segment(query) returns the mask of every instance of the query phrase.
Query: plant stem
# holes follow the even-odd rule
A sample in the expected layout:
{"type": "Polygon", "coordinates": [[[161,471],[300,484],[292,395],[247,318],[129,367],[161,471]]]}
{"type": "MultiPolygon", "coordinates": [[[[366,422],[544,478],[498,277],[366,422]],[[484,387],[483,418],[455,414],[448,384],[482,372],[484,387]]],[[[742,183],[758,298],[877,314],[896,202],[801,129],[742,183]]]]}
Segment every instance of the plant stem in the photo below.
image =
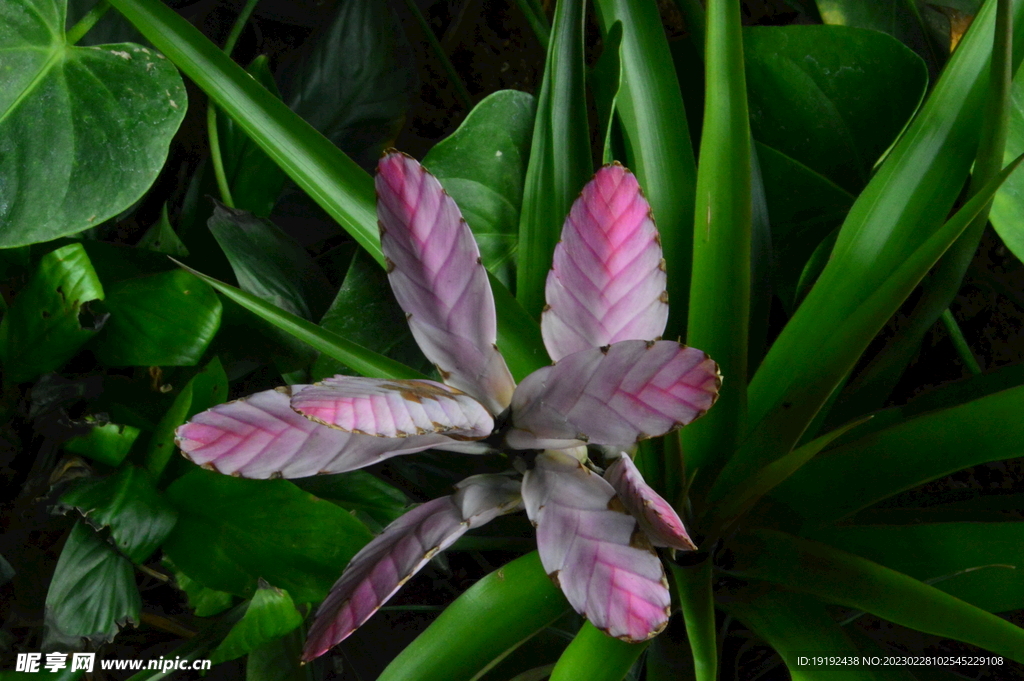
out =
{"type": "MultiPolygon", "coordinates": [[[[208,137],[212,162],[222,203],[231,208],[235,207],[224,168],[223,159],[220,146],[216,107],[212,102],[208,102],[207,119],[208,137]]],[[[230,56],[256,5],[259,0],[248,0],[235,22],[223,48],[226,55],[230,56]]]]}
{"type": "Polygon", "coordinates": [[[948,307],[941,313],[941,318],[960,357],[964,363],[974,376],[982,373],[982,369],[973,354],[957,322],[948,307]]]}
{"type": "Polygon", "coordinates": [[[517,0],[515,1],[526,18],[543,49],[546,51],[550,35],[550,29],[543,14],[537,12],[530,0],[517,0]]]}
{"type": "Polygon", "coordinates": [[[109,0],[99,0],[96,5],[67,32],[65,36],[66,43],[69,45],[75,45],[102,17],[110,7],[109,0]]]}
{"type": "Polygon", "coordinates": [[[414,0],[405,0],[406,5],[419,24],[425,35],[430,46],[440,61],[467,112],[472,109],[472,101],[468,91],[430,26],[414,0]]]}

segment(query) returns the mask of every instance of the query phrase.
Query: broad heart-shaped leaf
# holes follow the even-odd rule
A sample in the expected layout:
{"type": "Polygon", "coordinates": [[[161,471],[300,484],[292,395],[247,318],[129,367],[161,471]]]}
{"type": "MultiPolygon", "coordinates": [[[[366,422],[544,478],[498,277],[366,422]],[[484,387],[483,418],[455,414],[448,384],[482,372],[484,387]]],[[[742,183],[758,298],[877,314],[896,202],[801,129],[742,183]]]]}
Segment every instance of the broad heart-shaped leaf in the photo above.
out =
{"type": "Polygon", "coordinates": [[[69,452],[82,455],[109,466],[116,467],[124,460],[140,433],[139,429],[131,426],[109,423],[96,423],[88,433],[71,438],[64,445],[64,449],[69,452]]]}
{"type": "Polygon", "coordinates": [[[280,308],[309,320],[317,319],[326,311],[332,287],[324,274],[302,246],[270,221],[259,218],[246,211],[232,209],[217,203],[207,224],[230,262],[241,289],[258,296],[280,308]]]}
{"type": "Polygon", "coordinates": [[[443,611],[431,625],[393,660],[379,677],[377,681],[472,681],[568,611],[566,600],[543,571],[537,552],[532,552],[507,564],[478,581],[443,611]],[[451,645],[451,641],[472,641],[472,645],[451,645]]]}
{"type": "Polygon", "coordinates": [[[288,478],[349,471],[367,466],[392,456],[420,451],[453,442],[447,436],[437,433],[391,438],[351,433],[325,426],[304,417],[290,407],[291,396],[306,386],[292,386],[257,393],[246,398],[218,405],[198,415],[176,430],[176,442],[187,458],[204,467],[225,474],[249,478],[288,478]]]}
{"type": "Polygon", "coordinates": [[[668,299],[664,261],[659,238],[650,209],[634,176],[619,164],[611,164],[600,169],[575,201],[563,227],[561,238],[554,251],[553,262],[545,287],[546,305],[541,320],[543,338],[550,357],[556,362],[572,353],[625,340],[654,340],[662,337],[668,318],[668,299]]]}
{"type": "Polygon", "coordinates": [[[365,168],[372,167],[384,143],[399,131],[411,93],[416,92],[418,80],[411,51],[400,23],[389,5],[371,0],[348,0],[337,5],[337,10],[330,24],[323,27],[315,39],[307,41],[297,61],[280,69],[278,75],[285,100],[292,109],[365,168]]]}
{"type": "Polygon", "coordinates": [[[538,550],[545,570],[561,589],[574,609],[607,634],[631,642],[643,641],[657,634],[667,625],[670,609],[668,585],[662,564],[634,518],[623,509],[612,486],[573,457],[553,449],[542,453],[535,459],[535,466],[524,475],[522,492],[528,516],[537,528],[538,550]]]}
{"type": "Polygon", "coordinates": [[[393,381],[355,377],[336,376],[311,386],[292,388],[291,408],[315,422],[349,432],[387,438],[405,438],[411,435],[440,433],[456,439],[478,439],[488,436],[493,429],[493,418],[477,401],[462,392],[432,381],[393,381]]]}
{"type": "Polygon", "coordinates": [[[167,490],[167,498],[179,513],[178,524],[164,544],[164,550],[177,567],[204,586],[242,596],[251,596],[260,577],[287,590],[297,602],[312,602],[322,599],[344,566],[372,536],[366,527],[345,510],[317,499],[286,481],[249,481],[196,469],[175,481],[167,490]]]}
{"type": "Polygon", "coordinates": [[[898,135],[922,99],[928,80],[926,67],[914,53],[892,37],[870,30],[840,26],[755,27],[744,31],[744,49],[750,104],[751,127],[755,138],[811,168],[851,192],[865,186],[873,166],[898,135]]]}
{"type": "MultiPolygon", "coordinates": [[[[219,138],[225,173],[230,186],[232,199],[236,208],[249,211],[262,218],[269,216],[283,188],[287,176],[267,155],[228,115],[218,115],[219,138]]],[[[259,55],[245,70],[274,96],[281,97],[269,68],[269,61],[267,55],[259,55]]]]}
{"type": "Polygon", "coordinates": [[[866,611],[895,623],[927,633],[963,641],[1017,661],[1024,661],[1024,630],[994,615],[906,575],[863,558],[819,543],[774,530],[760,530],[735,536],[728,546],[733,551],[734,565],[730,572],[742,578],[768,581],[837,604],[866,611]]]}
{"type": "Polygon", "coordinates": [[[51,644],[60,647],[80,647],[82,636],[98,643],[111,640],[127,622],[138,623],[141,607],[141,600],[136,586],[131,563],[119,554],[84,522],[80,521],[74,525],[61,553],[46,598],[46,634],[42,648],[49,650],[51,644]]]}
{"type": "Polygon", "coordinates": [[[249,653],[261,645],[284,635],[301,625],[303,617],[296,609],[291,597],[287,592],[262,582],[251,600],[242,619],[234,626],[225,638],[209,656],[213,664],[233,659],[249,653]]]}
{"type": "Polygon", "coordinates": [[[538,370],[525,379],[516,390],[511,407],[513,428],[507,435],[508,444],[516,448],[563,448],[588,442],[592,444],[627,445],[674,430],[696,419],[709,409],[716,400],[721,381],[716,364],[702,351],[671,341],[630,340],[574,353],[552,366],[538,370]]]}
{"type": "Polygon", "coordinates": [[[376,181],[382,249],[387,259],[389,278],[397,300],[406,313],[412,332],[424,354],[436,365],[447,383],[472,395],[494,414],[500,414],[509,404],[515,384],[496,344],[496,316],[490,284],[472,233],[453,200],[446,194],[437,180],[413,159],[398,153],[388,153],[380,162],[376,181]]]}
{"type": "Polygon", "coordinates": [[[826,528],[809,535],[814,539],[875,561],[880,564],[934,585],[938,589],[980,608],[993,612],[1016,610],[1024,607],[1024,522],[949,522],[905,525],[848,525],[826,528]]]}
{"type": "Polygon", "coordinates": [[[103,324],[103,318],[94,316],[89,304],[104,298],[104,290],[85,250],[78,244],[70,244],[44,255],[27,285],[21,290],[0,324],[0,359],[3,365],[5,383],[10,384],[32,379],[40,374],[58,369],[77,352],[80,346],[93,337],[103,324]]]}
{"type": "Polygon", "coordinates": [[[103,479],[80,481],[60,498],[59,506],[63,511],[73,508],[81,512],[87,522],[98,530],[108,526],[111,531],[111,538],[119,550],[134,562],[142,563],[155,551],[171,531],[176,521],[176,513],[157,489],[151,475],[144,469],[127,464],[111,476],[103,479]]]}
{"type": "Polygon", "coordinates": [[[175,67],[152,50],[130,43],[92,47],[70,47],[64,39],[65,0],[9,0],[0,5],[0,47],[6,67],[0,75],[0,194],[0,248],[46,241],[97,225],[129,207],[150,187],[167,158],[169,142],[184,116],[187,102],[184,85],[175,67]]]}
{"type": "MultiPolygon", "coordinates": [[[[427,375],[433,370],[413,338],[404,313],[395,300],[385,271],[361,248],[355,248],[342,284],[331,306],[320,321],[322,328],[352,341],[367,349],[391,358],[427,375]]],[[[353,374],[352,369],[322,351],[314,364],[311,375],[313,381],[338,374],[353,374]]]]}
{"type": "Polygon", "coordinates": [[[423,160],[423,165],[437,178],[448,193],[457,203],[475,236],[485,267],[512,290],[515,276],[519,221],[524,179],[530,148],[536,104],[532,95],[516,90],[501,90],[490,95],[478,103],[455,132],[431,148],[423,160]]]}
{"type": "Polygon", "coordinates": [[[483,525],[499,515],[518,508],[521,502],[518,482],[502,475],[479,475],[460,482],[456,494],[430,501],[417,507],[394,522],[355,556],[316,613],[316,620],[310,629],[303,655],[305,661],[316,658],[347,637],[365,621],[432,557],[449,546],[469,529],[483,525]]]}
{"type": "Polygon", "coordinates": [[[94,340],[91,347],[98,360],[107,366],[191,366],[199,361],[219,328],[222,309],[220,300],[209,286],[181,269],[123,280],[109,285],[103,307],[111,315],[104,329],[94,340]]]}
{"type": "Polygon", "coordinates": [[[647,485],[633,461],[626,453],[622,452],[618,458],[605,470],[604,477],[613,487],[626,510],[636,518],[641,528],[655,546],[664,546],[686,551],[694,551],[698,549],[692,542],[680,518],[670,504],[647,485]]]}

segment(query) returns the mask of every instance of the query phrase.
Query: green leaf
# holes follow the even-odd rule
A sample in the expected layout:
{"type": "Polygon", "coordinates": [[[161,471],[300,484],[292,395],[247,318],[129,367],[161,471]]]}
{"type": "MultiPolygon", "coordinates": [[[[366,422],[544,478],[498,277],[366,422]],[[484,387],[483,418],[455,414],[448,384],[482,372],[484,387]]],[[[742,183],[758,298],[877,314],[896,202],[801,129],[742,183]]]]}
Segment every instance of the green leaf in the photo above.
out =
{"type": "Polygon", "coordinates": [[[1024,455],[1024,425],[1019,417],[1024,401],[1024,386],[1000,392],[956,407],[919,416],[828,451],[808,463],[772,492],[771,498],[784,504],[809,523],[822,525],[839,519],[897,493],[973,465],[1024,455]]]}
{"type": "Polygon", "coordinates": [[[44,255],[30,281],[19,293],[0,323],[0,359],[3,365],[5,383],[10,384],[32,379],[41,374],[58,369],[77,352],[84,343],[94,336],[104,320],[93,316],[89,303],[104,299],[104,290],[85,250],[78,244],[70,244],[44,255]]]}
{"type": "Polygon", "coordinates": [[[136,247],[178,257],[186,257],[190,254],[187,249],[176,233],[168,218],[167,203],[162,206],[160,218],[154,225],[150,227],[139,241],[136,247]]]}
{"type": "Polygon", "coordinates": [[[853,196],[827,179],[772,147],[756,142],[755,147],[761,167],[771,227],[771,242],[773,257],[773,288],[790,314],[795,309],[797,302],[798,281],[806,264],[823,240],[841,224],[854,200],[853,196]]]}
{"type": "Polygon", "coordinates": [[[584,3],[580,0],[564,0],[556,6],[543,77],[537,101],[537,108],[524,187],[519,228],[519,254],[516,285],[516,297],[531,317],[539,318],[544,301],[544,286],[564,220],[574,200],[593,173],[590,150],[585,89],[584,44],[584,3]]]}
{"type": "Polygon", "coordinates": [[[153,476],[159,478],[176,450],[174,435],[174,430],[196,414],[226,401],[228,393],[228,380],[219,358],[215,357],[193,376],[177,396],[171,406],[158,423],[149,443],[145,458],[145,466],[153,476]]]}
{"type": "Polygon", "coordinates": [[[181,265],[186,270],[209,284],[228,298],[299,340],[306,343],[315,349],[343,363],[350,368],[365,376],[380,378],[425,378],[422,374],[400,363],[366,349],[338,335],[321,328],[293,314],[268,303],[256,296],[221,282],[181,265]]]}
{"type": "Polygon", "coordinates": [[[607,31],[607,35],[603,38],[601,55],[587,74],[587,83],[593,95],[601,137],[603,141],[602,163],[607,164],[616,160],[616,154],[613,148],[613,135],[617,97],[621,87],[621,65],[620,48],[622,40],[622,21],[615,21],[607,31]]]}
{"type": "Polygon", "coordinates": [[[627,166],[634,172],[651,206],[660,234],[667,267],[667,283],[671,309],[666,337],[674,338],[684,334],[690,283],[690,264],[693,239],[696,174],[693,150],[682,95],[657,3],[625,0],[601,0],[593,4],[605,38],[616,21],[622,21],[622,41],[619,51],[621,62],[621,84],[615,105],[615,110],[625,138],[627,166]]]}
{"type": "Polygon", "coordinates": [[[744,31],[744,50],[749,87],[751,127],[755,138],[824,176],[847,191],[857,191],[867,183],[875,163],[890,146],[920,104],[928,82],[927,69],[919,57],[892,37],[876,31],[842,26],[775,26],[750,28],[744,31]]]}
{"type": "Polygon", "coordinates": [[[108,366],[191,366],[199,361],[219,328],[222,309],[221,301],[208,286],[180,269],[161,273],[124,280],[108,286],[103,308],[111,313],[109,320],[91,346],[98,360],[108,366]]]}
{"type": "Polygon", "coordinates": [[[743,578],[763,580],[840,605],[866,611],[900,625],[931,634],[966,642],[1017,661],[1024,661],[1024,630],[1010,623],[917,580],[868,560],[818,543],[773,530],[761,530],[737,536],[729,545],[735,556],[735,567],[729,572],[743,578]]]}
{"type": "Polygon", "coordinates": [[[78,510],[89,524],[98,530],[109,527],[114,544],[123,554],[136,563],[142,563],[156,550],[171,531],[176,521],[176,514],[157,489],[151,476],[146,470],[127,464],[110,477],[80,481],[60,498],[58,510],[65,512],[73,508],[78,510]]]}
{"type": "Polygon", "coordinates": [[[46,619],[47,629],[42,649],[50,649],[51,645],[62,647],[80,645],[80,638],[85,637],[97,643],[111,641],[123,625],[131,621],[138,625],[141,607],[141,599],[136,586],[131,563],[119,554],[81,520],[74,525],[61,552],[46,598],[46,619]]]}
{"type": "Polygon", "coordinates": [[[195,468],[174,482],[167,490],[167,498],[179,513],[178,523],[164,545],[165,552],[182,571],[205,586],[243,596],[251,595],[260,576],[288,590],[298,602],[321,601],[352,557],[372,536],[365,526],[344,510],[298,489],[292,483],[282,480],[260,481],[239,479],[195,468]]]}
{"type": "MultiPolygon", "coordinates": [[[[846,376],[874,334],[914,287],[920,277],[910,277],[900,286],[883,285],[896,269],[901,269],[930,243],[959,193],[976,151],[992,47],[994,3],[988,3],[972,24],[925,105],[894,146],[847,216],[830,260],[820,278],[773,345],[751,383],[750,422],[756,428],[749,453],[733,458],[739,468],[748,466],[750,456],[767,461],[790,448],[839,382],[846,376]],[[860,315],[858,334],[867,339],[862,343],[848,339],[840,343],[829,342],[838,324],[860,315]],[[859,312],[871,297],[879,306],[872,314],[859,312]],[[819,386],[808,391],[810,382],[819,386]]],[[[1015,22],[1024,17],[1024,3],[1016,3],[1015,22]]],[[[925,272],[935,260],[923,259],[925,272]]],[[[1018,41],[1024,41],[1024,32],[1019,32],[1018,41]]]]}
{"type": "Polygon", "coordinates": [[[262,644],[250,653],[246,662],[246,681],[309,681],[313,678],[310,668],[301,663],[301,656],[303,644],[301,627],[275,640],[262,644]]]}
{"type": "Polygon", "coordinates": [[[167,157],[169,143],[184,116],[187,100],[182,80],[174,67],[152,50],[130,43],[78,48],[65,43],[65,0],[10,0],[0,5],[0,46],[7,67],[0,74],[0,139],[4,140],[0,163],[4,201],[0,203],[0,248],[46,241],[93,227],[133,205],[152,184],[167,157]]]}
{"type": "Polygon", "coordinates": [[[697,565],[681,566],[673,562],[668,563],[679,597],[689,645],[693,660],[695,681],[713,681],[717,679],[718,659],[714,596],[712,585],[712,558],[707,556],[697,565]]]}
{"type": "MultiPolygon", "coordinates": [[[[287,176],[277,165],[230,117],[221,115],[218,119],[219,139],[225,173],[236,208],[249,211],[260,217],[269,216],[283,188],[287,176]]],[[[278,99],[280,94],[269,68],[269,61],[267,55],[260,55],[246,68],[246,72],[278,99]]]]}
{"type": "Polygon", "coordinates": [[[708,487],[735,446],[747,408],[746,388],[751,281],[752,199],[751,142],[744,75],[744,60],[739,6],[730,0],[708,1],[706,59],[706,96],[697,186],[692,273],[686,343],[704,351],[717,362],[725,381],[714,409],[680,433],[688,470],[701,469],[697,490],[708,487]]]}
{"type": "Polygon", "coordinates": [[[111,423],[94,425],[88,433],[71,438],[63,445],[66,451],[88,457],[93,460],[114,467],[120,465],[129,452],[132,446],[140,433],[139,429],[130,426],[111,423]]]}
{"type": "Polygon", "coordinates": [[[514,282],[523,187],[534,124],[536,104],[532,95],[514,90],[501,90],[490,95],[477,104],[455,132],[435,145],[423,159],[423,165],[435,175],[448,193],[456,202],[474,234],[485,266],[512,291],[514,282]]]}
{"type": "MultiPolygon", "coordinates": [[[[1020,259],[1024,254],[1024,219],[1021,212],[1024,208],[1024,178],[1012,177],[1000,189],[993,200],[990,217],[991,223],[1008,249],[1020,259]]],[[[1007,161],[1013,156],[1024,152],[1024,76],[1014,78],[1011,94],[1012,100],[1010,111],[1009,131],[1004,157],[1007,161]]]]}
{"type": "Polygon", "coordinates": [[[575,681],[579,679],[586,679],[596,681],[621,681],[647,647],[649,642],[630,644],[609,636],[586,621],[583,626],[561,656],[550,675],[550,681],[575,681]]]}
{"type": "Polygon", "coordinates": [[[298,627],[303,621],[302,615],[297,611],[291,597],[287,592],[262,582],[251,600],[242,619],[234,626],[222,642],[209,654],[213,665],[250,653],[262,645],[281,637],[298,627]]]}
{"type": "Polygon", "coordinates": [[[217,203],[208,225],[230,262],[241,289],[253,294],[278,307],[306,319],[318,318],[327,308],[331,285],[324,274],[301,245],[268,220],[259,218],[246,211],[232,209],[217,203]]]}
{"type": "Polygon", "coordinates": [[[543,571],[537,553],[533,552],[511,562],[477,582],[445,609],[437,619],[393,660],[379,677],[377,681],[470,681],[505,657],[569,609],[564,597],[543,571]]]}
{"type": "MultiPolygon", "coordinates": [[[[164,660],[169,660],[173,656],[174,660],[192,661],[206,658],[207,654],[227,635],[234,623],[238,621],[244,613],[246,606],[244,603],[237,606],[214,621],[189,640],[168,653],[164,660]]],[[[156,681],[167,676],[170,670],[143,670],[130,677],[128,681],[156,681]]]]}
{"type": "Polygon", "coordinates": [[[773,647],[786,664],[793,681],[874,681],[879,678],[879,669],[868,666],[842,666],[817,667],[797,664],[800,656],[822,655],[860,658],[860,651],[827,612],[824,603],[808,595],[782,590],[763,583],[754,582],[743,586],[734,585],[719,592],[717,600],[724,610],[741,621],[759,637],[773,647]]]}
{"type": "Polygon", "coordinates": [[[194,614],[199,617],[208,617],[219,614],[231,607],[236,597],[229,593],[208,588],[200,584],[181,571],[165,556],[162,562],[173,573],[175,582],[178,588],[185,592],[189,604],[194,610],[194,614]]]}
{"type": "Polygon", "coordinates": [[[1002,612],[1024,608],[1024,522],[949,522],[906,525],[859,525],[827,528],[811,534],[811,538],[842,550],[862,556],[897,571],[929,583],[949,594],[990,612],[1002,612]]]}
{"type": "MultiPolygon", "coordinates": [[[[320,325],[324,330],[345,338],[369,350],[385,356],[428,375],[433,372],[433,367],[423,355],[413,337],[404,313],[396,302],[386,273],[363,250],[354,250],[345,278],[332,304],[321,320],[320,325]]],[[[317,380],[337,374],[351,374],[352,370],[344,363],[322,351],[313,366],[312,379],[317,380]]]]}
{"type": "Polygon", "coordinates": [[[346,509],[364,513],[383,528],[404,514],[410,504],[409,500],[403,492],[363,469],[334,475],[321,475],[295,480],[294,484],[301,489],[314,495],[319,498],[331,501],[346,509]]]}
{"type": "Polygon", "coordinates": [[[349,0],[338,5],[331,23],[323,28],[315,39],[306,42],[297,61],[281,69],[278,77],[288,106],[365,168],[375,165],[384,145],[399,132],[411,94],[418,90],[415,62],[401,25],[388,4],[370,0],[349,0]]]}
{"type": "MultiPolygon", "coordinates": [[[[316,202],[383,266],[384,258],[380,249],[372,178],[285,105],[256,82],[194,27],[158,0],[110,0],[112,4],[180,68],[226,113],[316,202]]],[[[519,379],[547,363],[537,324],[519,307],[512,304],[514,300],[505,287],[491,278],[498,311],[498,344],[514,377],[519,379]]]]}

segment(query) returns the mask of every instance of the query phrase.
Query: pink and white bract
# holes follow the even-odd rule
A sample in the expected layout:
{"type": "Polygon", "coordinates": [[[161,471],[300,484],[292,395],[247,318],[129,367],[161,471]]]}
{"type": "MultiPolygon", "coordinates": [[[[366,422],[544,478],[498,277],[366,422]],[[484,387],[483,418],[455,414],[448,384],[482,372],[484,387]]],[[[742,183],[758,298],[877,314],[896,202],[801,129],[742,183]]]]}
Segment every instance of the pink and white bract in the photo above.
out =
{"type": "Polygon", "coordinates": [[[664,261],[650,209],[633,175],[616,163],[600,169],[571,208],[548,277],[541,326],[545,346],[555,363],[535,372],[516,385],[496,344],[496,314],[490,285],[474,239],[459,210],[435,178],[410,157],[391,151],[379,163],[376,181],[381,239],[392,289],[425,356],[436,365],[445,383],[338,376],[314,385],[297,385],[261,393],[202,412],[177,430],[177,444],[191,461],[218,472],[252,478],[295,477],[351,471],[393,456],[434,448],[472,454],[492,451],[521,452],[522,482],[508,475],[475,476],[460,483],[455,494],[420,505],[393,523],[355,556],[318,611],[303,654],[305,661],[319,656],[351,634],[435,554],[471,528],[523,507],[536,527],[540,561],[576,611],[610,635],[634,642],[659,634],[669,620],[670,599],[664,568],[653,547],[695,550],[676,511],[645,482],[627,453],[639,440],[663,435],[700,417],[715,401],[721,381],[716,364],[699,350],[661,339],[668,316],[664,261]],[[585,444],[612,446],[620,453],[600,476],[588,466],[585,444]]]}

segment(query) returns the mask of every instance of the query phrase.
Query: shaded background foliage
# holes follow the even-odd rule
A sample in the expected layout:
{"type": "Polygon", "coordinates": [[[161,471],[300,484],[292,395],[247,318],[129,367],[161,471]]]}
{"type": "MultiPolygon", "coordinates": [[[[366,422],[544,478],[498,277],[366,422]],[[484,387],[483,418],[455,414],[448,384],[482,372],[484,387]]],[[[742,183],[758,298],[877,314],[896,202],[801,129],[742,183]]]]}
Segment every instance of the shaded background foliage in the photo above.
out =
{"type": "MultiPolygon", "coordinates": [[[[129,245],[178,256],[205,273],[235,283],[289,310],[423,371],[429,371],[392,303],[384,276],[346,233],[222,116],[218,128],[236,205],[256,214],[238,213],[207,198],[218,194],[207,145],[205,96],[187,79],[188,110],[154,186],[125,212],[90,229],[86,241],[59,245],[76,258],[86,253],[97,282],[77,307],[55,310],[86,341],[5,375],[0,434],[0,496],[3,500],[0,553],[15,569],[10,579],[0,562],[0,642],[5,670],[14,653],[74,642],[84,634],[108,658],[154,658],[191,645],[206,657],[233,622],[246,621],[213,655],[225,661],[206,678],[237,678],[246,672],[240,655],[250,654],[249,677],[299,645],[304,603],[320,598],[357,548],[359,532],[380,529],[409,502],[428,499],[487,463],[429,453],[389,462],[333,486],[328,478],[269,487],[192,470],[174,452],[167,424],[218,403],[293,379],[318,378],[338,371],[340,366],[261,322],[157,257],[124,253],[129,245]],[[318,537],[307,537],[301,581],[260,536],[309,535],[311,495],[334,503],[317,507],[318,537]],[[106,597],[99,622],[80,622],[66,593],[88,594],[96,588],[106,597]],[[234,502],[215,514],[198,502],[206,484],[234,502]],[[113,499],[135,508],[128,527],[119,527],[113,499]],[[154,309],[168,310],[176,325],[145,321],[154,309]],[[226,546],[238,549],[223,561],[203,559],[226,546]],[[172,356],[146,354],[146,348],[173,349],[172,356]],[[125,460],[130,463],[111,478],[103,473],[125,460]],[[290,624],[267,634],[263,622],[290,624]]],[[[445,181],[445,145],[474,105],[496,90],[536,91],[544,65],[544,50],[516,2],[418,1],[425,25],[405,2],[375,3],[262,0],[242,34],[232,57],[365,168],[371,170],[381,147],[394,146],[422,159],[445,181]],[[457,87],[423,31],[430,29],[463,83],[457,87]],[[345,58],[352,53],[374,56],[368,65],[345,58]]],[[[933,80],[979,3],[951,0],[922,7],[920,22],[893,21],[880,1],[844,23],[887,31],[903,42],[864,48],[875,60],[864,83],[851,82],[831,93],[826,64],[778,80],[771,60],[802,53],[800,44],[752,34],[747,46],[751,120],[776,245],[764,335],[774,338],[816,274],[813,261],[872,172],[873,158],[884,152],[916,106],[927,75],[933,80]],[[842,94],[869,88],[871,78],[900,77],[886,113],[842,94]],[[792,111],[807,111],[805,82],[816,80],[831,117],[797,120],[792,111]],[[811,260],[799,279],[793,269],[811,260]]],[[[499,519],[433,564],[339,650],[303,670],[277,665],[297,678],[371,679],[455,597],[494,568],[532,548],[532,532],[523,517],[499,519]]],[[[1024,357],[1024,266],[989,229],[951,309],[978,362],[994,380],[1017,386],[1024,357]]],[[[969,505],[979,492],[1023,493],[1024,467],[1013,460],[974,466],[862,511],[864,523],[882,509],[900,509],[911,520],[927,519],[940,502],[969,505]]],[[[884,406],[897,409],[927,399],[931,389],[972,376],[944,326],[934,325],[884,406]]],[[[734,618],[719,615],[725,678],[787,678],[780,656],[734,618]]],[[[658,2],[681,82],[695,144],[699,141],[703,78],[682,4],[658,2]]],[[[746,25],[814,25],[851,5],[830,0],[746,0],[742,6],[746,25]]],[[[862,614],[852,630],[882,650],[916,653],[971,653],[971,646],[926,636],[862,614]]],[[[570,614],[537,636],[485,678],[508,678],[524,670],[520,660],[555,661],[581,622],[570,614]]],[[[51,247],[0,252],[0,292],[14,320],[37,267],[51,247]]],[[[167,2],[218,44],[224,44],[243,2],[167,2]]],[[[506,284],[515,280],[505,237],[517,231],[519,206],[505,214],[482,201],[478,213],[495,227],[489,266],[506,284]]],[[[146,41],[126,21],[110,11],[80,45],[146,41]]],[[[913,299],[892,319],[861,362],[864,366],[901,330],[913,306],[913,299]]],[[[601,34],[595,18],[587,17],[588,65],[597,66],[601,34]]],[[[1021,519],[1020,504],[975,509],[981,518],[1021,519]]],[[[85,0],[69,3],[72,23],[92,6],[85,0]]],[[[598,160],[606,140],[595,133],[590,143],[598,160]]],[[[508,149],[522,149],[527,141],[510,131],[508,149]]],[[[24,356],[39,357],[38,347],[22,341],[24,356]]],[[[601,102],[590,101],[590,119],[601,118],[601,102]]],[[[60,302],[40,283],[40,299],[60,302]]],[[[4,344],[8,363],[20,345],[4,344]]],[[[648,656],[666,655],[667,646],[654,646],[648,656]]],[[[664,639],[686,640],[672,628],[664,639]]]]}

